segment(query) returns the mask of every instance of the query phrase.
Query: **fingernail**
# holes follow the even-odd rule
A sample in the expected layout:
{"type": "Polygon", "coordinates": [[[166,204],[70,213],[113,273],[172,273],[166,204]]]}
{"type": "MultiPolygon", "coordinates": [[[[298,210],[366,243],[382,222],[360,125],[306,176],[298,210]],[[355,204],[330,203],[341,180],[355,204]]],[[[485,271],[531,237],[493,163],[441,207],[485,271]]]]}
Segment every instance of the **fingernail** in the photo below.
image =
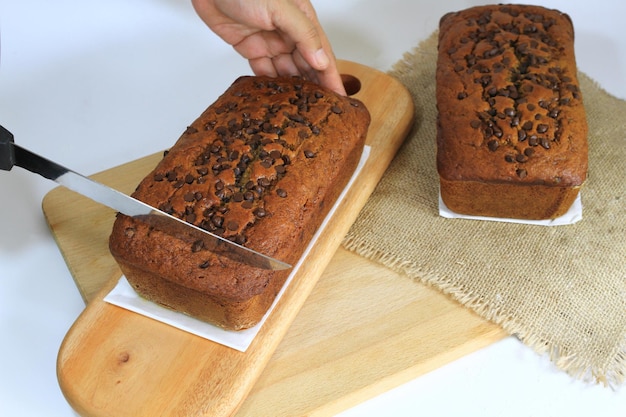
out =
{"type": "Polygon", "coordinates": [[[322,47],[315,52],[315,57],[317,69],[324,69],[328,66],[329,62],[329,59],[326,53],[322,47]]]}

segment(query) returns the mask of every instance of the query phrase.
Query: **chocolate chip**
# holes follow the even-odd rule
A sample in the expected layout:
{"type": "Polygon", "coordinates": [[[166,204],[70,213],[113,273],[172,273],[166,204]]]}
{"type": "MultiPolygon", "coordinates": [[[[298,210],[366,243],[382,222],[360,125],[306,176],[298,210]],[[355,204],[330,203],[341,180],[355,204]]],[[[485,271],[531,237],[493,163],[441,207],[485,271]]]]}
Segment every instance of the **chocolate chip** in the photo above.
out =
{"type": "Polygon", "coordinates": [[[194,253],[198,252],[204,248],[204,242],[201,240],[196,240],[192,245],[191,251],[194,253]]]}
{"type": "Polygon", "coordinates": [[[227,227],[229,230],[234,231],[238,230],[239,226],[239,223],[236,221],[232,220],[228,222],[227,227]]]}
{"type": "Polygon", "coordinates": [[[477,129],[481,126],[481,121],[475,119],[471,121],[470,124],[472,128],[477,129]]]}
{"type": "Polygon", "coordinates": [[[257,207],[253,212],[253,213],[256,217],[261,218],[265,217],[267,214],[265,209],[261,207],[257,207]]]}
{"type": "Polygon", "coordinates": [[[331,109],[332,112],[336,114],[342,114],[343,112],[343,110],[338,106],[332,106],[331,109]]]}
{"type": "Polygon", "coordinates": [[[305,120],[301,115],[297,114],[287,114],[288,119],[289,119],[297,123],[304,123],[305,120]]]}
{"type": "Polygon", "coordinates": [[[468,96],[469,95],[465,92],[459,92],[457,96],[458,101],[459,100],[462,100],[468,96]]]}
{"type": "Polygon", "coordinates": [[[223,225],[224,219],[223,217],[218,215],[214,215],[211,220],[214,226],[218,227],[222,227],[223,225]]]}
{"type": "Polygon", "coordinates": [[[244,194],[240,192],[235,192],[232,197],[233,201],[238,202],[240,202],[244,200],[244,194]]]}
{"type": "Polygon", "coordinates": [[[196,219],[196,217],[195,213],[191,213],[187,215],[185,219],[188,223],[195,223],[196,219]]]}
{"type": "Polygon", "coordinates": [[[194,193],[190,192],[188,193],[186,193],[183,198],[184,198],[184,201],[189,202],[191,202],[195,200],[195,198],[194,193]]]}
{"type": "Polygon", "coordinates": [[[523,142],[527,138],[527,134],[525,130],[519,130],[518,133],[518,140],[519,142],[523,142]]]}
{"type": "Polygon", "coordinates": [[[208,260],[204,261],[201,265],[200,263],[199,268],[204,269],[208,268],[210,266],[210,262],[208,260]]]}
{"type": "Polygon", "coordinates": [[[159,208],[160,210],[167,213],[168,214],[173,214],[174,210],[172,205],[170,205],[172,204],[168,202],[160,205],[159,208]]]}
{"type": "Polygon", "coordinates": [[[518,177],[523,179],[524,178],[527,176],[527,171],[524,169],[521,168],[516,170],[516,175],[517,173],[518,177]]]}
{"type": "Polygon", "coordinates": [[[532,130],[533,126],[533,122],[531,121],[527,121],[522,125],[522,129],[528,131],[532,130]]]}
{"type": "Polygon", "coordinates": [[[527,160],[525,155],[521,154],[517,154],[515,157],[515,159],[516,161],[522,163],[520,162],[525,162],[527,160]]]}
{"type": "Polygon", "coordinates": [[[244,245],[245,244],[247,240],[246,237],[240,234],[238,234],[232,240],[236,243],[240,245],[244,245]]]}
{"type": "Polygon", "coordinates": [[[159,182],[163,181],[164,177],[165,177],[164,174],[160,173],[156,173],[154,176],[154,181],[159,182]]]}
{"type": "Polygon", "coordinates": [[[316,155],[313,151],[309,150],[304,150],[304,156],[309,159],[312,158],[314,158],[316,155]]]}
{"type": "Polygon", "coordinates": [[[546,138],[544,137],[540,139],[540,143],[542,147],[546,149],[550,149],[551,146],[549,140],[546,138]]]}
{"type": "Polygon", "coordinates": [[[276,165],[275,168],[276,173],[280,175],[285,174],[286,170],[284,166],[285,165],[276,165]]]}
{"type": "Polygon", "coordinates": [[[188,184],[192,184],[194,182],[195,178],[193,175],[189,174],[188,173],[185,177],[185,182],[188,184]]]}
{"type": "Polygon", "coordinates": [[[490,140],[488,143],[488,147],[490,151],[495,151],[498,149],[499,145],[498,141],[496,140],[490,140]]]}
{"type": "Polygon", "coordinates": [[[508,154],[506,155],[505,156],[505,161],[510,163],[515,162],[515,157],[512,155],[508,154]]]}
{"type": "Polygon", "coordinates": [[[272,158],[276,160],[276,159],[280,159],[282,155],[280,151],[276,150],[272,150],[269,155],[272,158]]]}
{"type": "Polygon", "coordinates": [[[253,205],[253,202],[249,200],[244,200],[241,205],[242,208],[247,209],[251,209],[253,205]]]}
{"type": "Polygon", "coordinates": [[[287,196],[287,194],[286,190],[279,188],[277,190],[276,188],[276,193],[279,197],[284,198],[288,197],[287,196]]]}
{"type": "Polygon", "coordinates": [[[546,124],[539,124],[537,127],[537,132],[540,133],[544,133],[548,130],[549,126],[546,124]]]}

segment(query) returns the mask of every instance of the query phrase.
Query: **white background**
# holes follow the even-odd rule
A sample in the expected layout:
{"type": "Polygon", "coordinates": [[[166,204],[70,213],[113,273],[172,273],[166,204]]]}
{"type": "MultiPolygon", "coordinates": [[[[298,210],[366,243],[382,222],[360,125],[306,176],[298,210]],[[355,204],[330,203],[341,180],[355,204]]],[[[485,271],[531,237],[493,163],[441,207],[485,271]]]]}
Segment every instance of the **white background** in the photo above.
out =
{"type": "MultiPolygon", "coordinates": [[[[213,34],[197,18],[188,0],[82,0],[0,0],[0,123],[13,132],[19,144],[84,174],[95,173],[169,147],[187,125],[239,75],[250,73],[247,63],[213,34]]],[[[57,353],[65,333],[85,306],[43,218],[40,201],[55,184],[17,168],[0,176],[0,416],[75,416],[58,387],[55,371],[57,353]]],[[[508,338],[344,412],[342,416],[457,416],[611,416],[626,415],[626,388],[614,390],[575,381],[513,338],[508,338]]],[[[477,1],[313,0],[338,57],[386,70],[437,28],[438,20],[444,13],[482,3],[477,1]]],[[[572,16],[576,29],[576,50],[579,67],[613,94],[626,100],[626,47],[624,23],[625,1],[545,1],[538,3],[563,10],[572,16]]]]}

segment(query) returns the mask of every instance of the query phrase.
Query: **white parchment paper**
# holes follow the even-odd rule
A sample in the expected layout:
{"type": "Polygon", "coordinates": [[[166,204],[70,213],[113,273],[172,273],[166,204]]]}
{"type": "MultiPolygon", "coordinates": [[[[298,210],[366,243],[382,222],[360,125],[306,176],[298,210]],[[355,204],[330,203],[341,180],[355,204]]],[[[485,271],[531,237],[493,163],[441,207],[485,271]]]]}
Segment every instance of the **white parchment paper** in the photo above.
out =
{"type": "Polygon", "coordinates": [[[105,296],[104,301],[167,324],[196,335],[240,351],[245,352],[255,337],[296,273],[332,216],[361,171],[370,154],[370,146],[365,146],[360,161],[352,177],[314,236],[297,264],[293,268],[283,287],[261,321],[254,327],[239,331],[230,331],[193,318],[187,315],[162,307],[139,296],[130,285],[123,275],[117,285],[105,296]]]}
{"type": "Polygon", "coordinates": [[[455,219],[466,219],[492,221],[537,225],[546,226],[558,226],[574,224],[582,219],[582,201],[581,194],[579,193],[573,204],[567,212],[561,216],[554,219],[544,220],[530,220],[503,218],[464,215],[456,213],[448,209],[442,200],[440,195],[439,198],[439,214],[441,217],[455,219]]]}

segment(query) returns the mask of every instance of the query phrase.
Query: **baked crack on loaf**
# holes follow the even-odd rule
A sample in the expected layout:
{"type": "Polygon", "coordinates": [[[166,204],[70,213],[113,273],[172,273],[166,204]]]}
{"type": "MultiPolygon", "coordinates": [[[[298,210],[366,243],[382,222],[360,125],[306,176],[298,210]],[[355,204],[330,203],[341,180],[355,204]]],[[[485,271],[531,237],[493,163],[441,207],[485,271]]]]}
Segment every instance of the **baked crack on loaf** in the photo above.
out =
{"type": "MultiPolygon", "coordinates": [[[[370,117],[365,105],[356,99],[338,95],[313,83],[294,77],[273,78],[249,76],[240,78],[186,130],[153,171],[139,184],[132,196],[193,224],[269,256],[294,265],[353,174],[362,154],[370,117]]],[[[260,322],[291,271],[272,271],[245,265],[210,251],[200,242],[172,236],[118,213],[109,242],[110,250],[130,284],[142,296],[159,304],[230,330],[246,329],[260,322]]]]}
{"type": "Polygon", "coordinates": [[[574,29],[570,18],[565,13],[536,6],[514,5],[492,5],[475,7],[445,15],[440,21],[436,76],[437,126],[437,162],[442,200],[450,210],[461,214],[533,220],[552,219],[562,215],[570,208],[586,178],[587,168],[587,124],[574,55],[574,29]]]}

